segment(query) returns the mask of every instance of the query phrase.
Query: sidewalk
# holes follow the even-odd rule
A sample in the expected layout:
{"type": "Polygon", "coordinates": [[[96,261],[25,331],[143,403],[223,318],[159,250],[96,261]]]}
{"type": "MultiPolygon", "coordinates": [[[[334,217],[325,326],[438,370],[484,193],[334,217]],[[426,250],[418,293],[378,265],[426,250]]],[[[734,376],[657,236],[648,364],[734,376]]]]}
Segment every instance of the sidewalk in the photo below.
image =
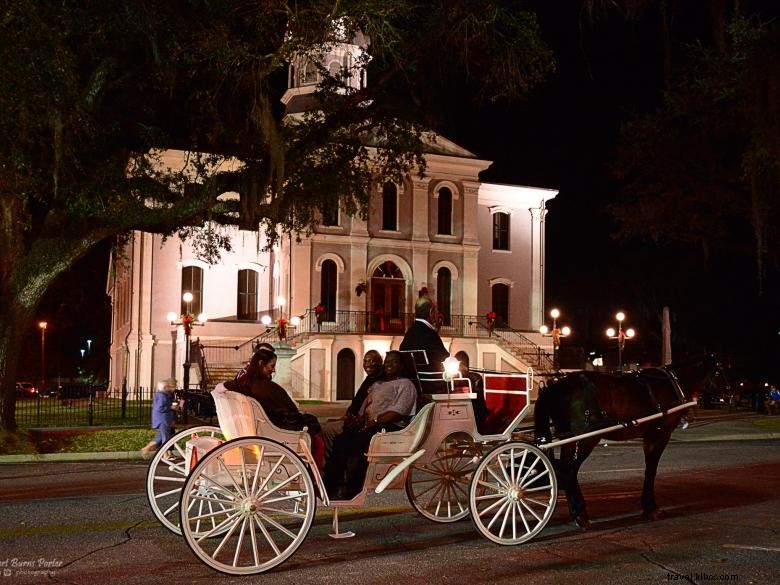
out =
{"type": "MultiPolygon", "coordinates": [[[[780,439],[780,431],[769,431],[753,425],[754,420],[773,420],[774,417],[745,412],[730,412],[715,410],[701,411],[697,419],[686,429],[678,428],[672,436],[671,442],[690,442],[723,441],[780,439]]],[[[9,455],[0,456],[0,464],[7,463],[45,462],[60,461],[64,462],[122,460],[141,460],[140,452],[135,451],[128,452],[64,453],[9,455]]],[[[306,404],[301,405],[301,410],[313,414],[323,421],[341,416],[349,404],[349,400],[330,403],[306,404]]],[[[532,422],[532,417],[527,417],[524,423],[532,422]]]]}

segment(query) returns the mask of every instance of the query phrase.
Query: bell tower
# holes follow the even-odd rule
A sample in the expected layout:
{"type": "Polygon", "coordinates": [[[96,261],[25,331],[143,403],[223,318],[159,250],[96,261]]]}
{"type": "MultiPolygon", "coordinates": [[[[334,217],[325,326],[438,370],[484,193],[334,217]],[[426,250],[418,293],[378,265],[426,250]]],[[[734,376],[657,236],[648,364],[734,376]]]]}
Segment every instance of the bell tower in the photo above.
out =
{"type": "Polygon", "coordinates": [[[280,100],[286,106],[285,117],[294,117],[298,114],[318,109],[315,93],[326,72],[332,76],[344,76],[344,91],[358,91],[367,85],[365,66],[368,60],[368,38],[358,31],[349,40],[342,34],[338,34],[342,28],[337,22],[335,26],[336,32],[342,39],[324,47],[322,51],[292,58],[288,67],[288,88],[280,100]]]}

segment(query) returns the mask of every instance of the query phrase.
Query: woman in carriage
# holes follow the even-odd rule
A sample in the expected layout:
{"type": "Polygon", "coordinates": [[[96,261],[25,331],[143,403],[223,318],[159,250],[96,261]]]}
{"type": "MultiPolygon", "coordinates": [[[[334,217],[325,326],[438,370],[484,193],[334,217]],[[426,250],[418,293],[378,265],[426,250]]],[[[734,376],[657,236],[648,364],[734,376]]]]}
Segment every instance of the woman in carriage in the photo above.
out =
{"type": "Polygon", "coordinates": [[[272,424],[280,428],[290,430],[302,430],[305,426],[312,439],[312,455],[321,470],[324,464],[324,443],[320,434],[321,429],[319,421],[314,415],[300,412],[297,406],[284,388],[272,381],[277,359],[273,346],[267,343],[260,343],[247,366],[236,375],[235,379],[217,386],[216,390],[220,391],[231,390],[251,397],[259,402],[272,424]]]}

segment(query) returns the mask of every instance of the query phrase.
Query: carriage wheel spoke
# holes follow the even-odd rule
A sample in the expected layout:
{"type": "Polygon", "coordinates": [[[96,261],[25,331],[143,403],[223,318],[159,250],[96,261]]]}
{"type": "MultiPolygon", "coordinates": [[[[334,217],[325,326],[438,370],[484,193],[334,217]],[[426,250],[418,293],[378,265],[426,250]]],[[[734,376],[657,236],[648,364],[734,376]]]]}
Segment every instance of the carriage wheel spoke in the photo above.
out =
{"type": "Polygon", "coordinates": [[[224,458],[221,456],[217,458],[218,464],[224,471],[228,477],[235,488],[240,497],[245,497],[249,495],[242,491],[235,479],[232,473],[228,468],[224,461],[224,458]]]}
{"type": "Polygon", "coordinates": [[[266,540],[271,547],[274,551],[277,556],[281,554],[280,550],[266,528],[262,523],[258,515],[254,515],[254,519],[261,531],[266,540]]]}
{"type": "MultiPolygon", "coordinates": [[[[527,504],[525,500],[521,500],[518,504],[525,508],[531,515],[533,515],[537,522],[541,522],[542,519],[538,516],[534,510],[527,504]]],[[[545,506],[546,509],[549,506],[545,506]]]]}
{"type": "Polygon", "coordinates": [[[237,566],[240,553],[242,547],[245,529],[249,518],[245,517],[242,521],[235,550],[232,564],[234,567],[237,566]]]}
{"type": "Polygon", "coordinates": [[[163,476],[159,476],[155,475],[154,479],[156,480],[163,481],[175,482],[179,483],[183,483],[186,481],[186,477],[179,477],[163,476]]]}
{"type": "MultiPolygon", "coordinates": [[[[516,506],[523,523],[526,533],[530,533],[531,531],[528,524],[524,513],[520,505],[521,502],[515,502],[515,506],[516,506]]],[[[534,517],[536,517],[537,521],[541,521],[540,520],[534,513],[534,517]]]]}
{"type": "Polygon", "coordinates": [[[201,500],[210,502],[214,503],[225,504],[232,506],[237,502],[234,500],[225,500],[209,495],[194,494],[190,494],[190,498],[197,500],[201,500]]]}
{"type": "Polygon", "coordinates": [[[208,538],[220,530],[227,527],[231,522],[235,520],[237,522],[240,515],[240,512],[236,512],[231,515],[229,513],[228,517],[219,524],[204,534],[200,534],[196,529],[196,533],[200,535],[195,541],[199,543],[208,538]]]}
{"type": "Polygon", "coordinates": [[[249,525],[249,530],[251,539],[253,556],[255,567],[260,565],[258,554],[258,546],[257,539],[255,531],[255,524],[250,518],[249,525]]]}
{"type": "Polygon", "coordinates": [[[239,525],[239,519],[236,520],[222,539],[217,547],[214,551],[212,556],[215,560],[221,551],[223,547],[228,541],[231,537],[239,525]]]}
{"type": "Polygon", "coordinates": [[[259,501],[264,502],[266,497],[280,490],[289,484],[296,479],[301,476],[301,472],[299,472],[289,477],[279,484],[274,486],[269,490],[265,491],[260,497],[259,495],[259,501]]]}
{"type": "Polygon", "coordinates": [[[175,489],[164,492],[158,494],[154,494],[155,499],[157,499],[165,497],[173,494],[181,492],[181,488],[175,488],[175,489]]]}
{"type": "Polygon", "coordinates": [[[265,453],[265,447],[261,446],[257,455],[257,460],[250,493],[253,495],[257,493],[257,483],[259,478],[260,472],[264,457],[265,453]]]}
{"type": "Polygon", "coordinates": [[[481,517],[485,515],[495,508],[495,507],[503,504],[505,499],[505,495],[498,495],[498,499],[496,501],[485,508],[479,511],[479,516],[481,517]]]}
{"type": "Polygon", "coordinates": [[[244,493],[248,495],[250,494],[248,483],[245,455],[245,449],[239,447],[240,455],[241,453],[241,458],[242,484],[244,489],[244,493]]]}
{"type": "MultiPolygon", "coordinates": [[[[488,466],[484,469],[495,479],[496,485],[502,487],[507,485],[504,479],[500,477],[488,466]]],[[[499,465],[503,472],[504,476],[507,476],[504,470],[503,465],[499,465]]],[[[491,485],[484,484],[489,487],[495,487],[491,485]]]]}
{"type": "Polygon", "coordinates": [[[180,506],[178,501],[176,501],[168,508],[163,512],[163,516],[167,516],[168,514],[180,506]]]}
{"type": "Polygon", "coordinates": [[[286,457],[282,454],[264,479],[262,483],[257,490],[253,495],[255,495],[265,490],[266,486],[281,465],[285,458],[286,457]]]}
{"type": "Polygon", "coordinates": [[[512,483],[511,479],[507,473],[506,468],[506,463],[502,462],[501,455],[499,455],[498,460],[499,465],[498,466],[503,476],[503,481],[494,474],[494,475],[501,485],[508,485],[512,483]]]}
{"type": "Polygon", "coordinates": [[[292,500],[299,500],[307,495],[305,492],[297,492],[275,498],[260,500],[265,507],[269,504],[292,500]]]}
{"type": "Polygon", "coordinates": [[[499,517],[505,510],[509,504],[509,501],[503,500],[499,508],[493,516],[493,517],[487,526],[487,529],[490,530],[490,529],[499,517]]]}

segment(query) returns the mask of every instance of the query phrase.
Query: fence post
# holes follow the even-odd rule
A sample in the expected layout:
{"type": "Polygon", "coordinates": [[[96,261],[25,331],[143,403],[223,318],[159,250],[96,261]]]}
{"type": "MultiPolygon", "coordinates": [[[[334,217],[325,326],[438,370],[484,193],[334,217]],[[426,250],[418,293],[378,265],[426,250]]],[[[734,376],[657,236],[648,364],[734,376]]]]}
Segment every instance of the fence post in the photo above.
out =
{"type": "Polygon", "coordinates": [[[41,423],[40,401],[41,400],[40,391],[36,397],[36,423],[39,427],[41,423]]]}
{"type": "Polygon", "coordinates": [[[127,391],[127,379],[123,378],[121,393],[121,418],[124,419],[126,418],[126,413],[127,391]]]}
{"type": "Polygon", "coordinates": [[[93,406],[93,395],[91,387],[88,400],[88,412],[87,410],[88,418],[88,426],[93,426],[94,419],[93,406]]]}

